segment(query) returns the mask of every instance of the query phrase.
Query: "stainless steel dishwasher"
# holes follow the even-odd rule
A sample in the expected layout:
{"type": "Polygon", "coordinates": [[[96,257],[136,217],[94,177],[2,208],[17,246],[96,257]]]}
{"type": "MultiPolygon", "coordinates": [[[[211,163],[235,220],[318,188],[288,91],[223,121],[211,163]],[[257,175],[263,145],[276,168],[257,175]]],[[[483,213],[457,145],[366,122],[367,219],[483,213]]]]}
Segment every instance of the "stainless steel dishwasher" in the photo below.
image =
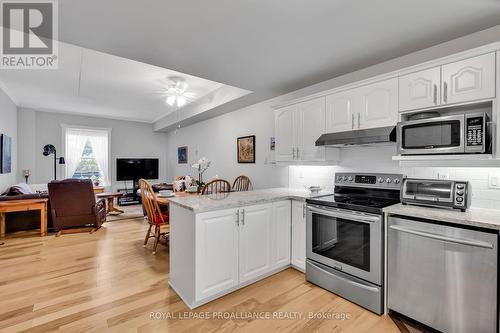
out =
{"type": "Polygon", "coordinates": [[[497,253],[498,233],[475,230],[425,222],[415,219],[395,217],[389,217],[388,226],[388,308],[443,332],[476,333],[486,333],[497,332],[498,324],[497,291],[497,253]]]}

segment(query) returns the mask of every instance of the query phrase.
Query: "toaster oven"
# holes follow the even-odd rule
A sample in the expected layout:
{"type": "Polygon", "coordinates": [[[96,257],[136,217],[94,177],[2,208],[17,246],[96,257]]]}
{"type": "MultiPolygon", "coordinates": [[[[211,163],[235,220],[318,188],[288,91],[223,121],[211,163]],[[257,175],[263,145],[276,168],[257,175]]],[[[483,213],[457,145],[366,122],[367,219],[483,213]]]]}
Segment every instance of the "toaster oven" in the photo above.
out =
{"type": "Polygon", "coordinates": [[[403,180],[401,194],[401,202],[404,204],[409,204],[456,209],[464,211],[470,206],[469,187],[469,183],[465,181],[441,180],[417,179],[407,178],[403,180]]]}

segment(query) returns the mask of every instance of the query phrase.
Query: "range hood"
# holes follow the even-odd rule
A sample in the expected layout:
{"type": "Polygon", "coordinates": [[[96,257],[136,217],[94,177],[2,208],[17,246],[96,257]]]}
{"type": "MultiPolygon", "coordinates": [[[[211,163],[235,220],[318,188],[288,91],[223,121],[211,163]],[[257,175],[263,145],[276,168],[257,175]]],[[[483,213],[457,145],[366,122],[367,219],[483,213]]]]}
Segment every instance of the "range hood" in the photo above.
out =
{"type": "Polygon", "coordinates": [[[367,145],[369,146],[396,142],[396,126],[390,126],[388,127],[383,127],[368,129],[323,134],[316,140],[315,145],[320,146],[338,147],[358,145],[367,145]]]}

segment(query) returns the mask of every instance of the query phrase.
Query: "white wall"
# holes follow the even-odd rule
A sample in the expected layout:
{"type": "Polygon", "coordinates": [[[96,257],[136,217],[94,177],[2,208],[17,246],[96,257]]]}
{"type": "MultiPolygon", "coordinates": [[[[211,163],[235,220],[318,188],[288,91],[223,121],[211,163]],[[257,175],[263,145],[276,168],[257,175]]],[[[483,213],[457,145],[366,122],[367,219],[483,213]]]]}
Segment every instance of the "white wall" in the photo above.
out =
{"type": "Polygon", "coordinates": [[[19,171],[17,165],[17,144],[18,140],[17,135],[17,110],[16,106],[6,93],[0,88],[0,134],[6,134],[12,138],[12,150],[11,173],[5,174],[0,174],[0,195],[8,187],[16,183],[17,175],[19,171]]]}
{"type": "Polygon", "coordinates": [[[337,166],[296,166],[290,167],[290,172],[289,181],[290,187],[301,188],[304,186],[319,185],[329,189],[333,189],[335,172],[365,172],[398,173],[411,177],[420,178],[437,179],[443,176],[453,180],[465,180],[470,182],[472,193],[471,207],[481,208],[500,209],[500,190],[496,189],[488,189],[488,183],[489,175],[494,174],[500,176],[500,167],[456,167],[434,166],[399,166],[399,163],[390,159],[396,152],[395,146],[390,147],[367,147],[347,148],[341,150],[341,163],[337,166]]]}
{"type": "Polygon", "coordinates": [[[189,166],[202,157],[206,157],[212,161],[212,165],[204,175],[204,180],[210,179],[216,175],[227,180],[232,183],[235,177],[242,174],[247,175],[251,179],[254,189],[263,188],[287,186],[288,182],[288,168],[271,164],[273,156],[270,150],[270,137],[274,136],[274,114],[271,107],[274,101],[267,101],[186,127],[175,131],[169,132],[167,140],[167,178],[172,179],[176,176],[189,174],[197,178],[197,172],[189,166]],[[256,135],[256,164],[237,164],[236,137],[256,135]],[[181,146],[188,146],[188,164],[177,164],[177,148],[181,146]]]}
{"type": "MultiPolygon", "coordinates": [[[[38,111],[33,109],[19,108],[19,132],[23,138],[19,143],[19,169],[31,169],[30,183],[35,184],[47,183],[53,179],[53,159],[42,155],[43,145],[52,143],[58,151],[58,156],[63,156],[62,145],[62,124],[81,126],[111,128],[111,171],[112,189],[123,188],[124,182],[116,182],[116,158],[159,158],[160,166],[159,174],[160,180],[166,180],[166,151],[165,142],[167,133],[152,132],[152,125],[144,123],[64,114],[38,111]]],[[[64,178],[63,166],[58,166],[58,179],[64,178]]],[[[129,181],[128,186],[132,186],[129,181]]]]}

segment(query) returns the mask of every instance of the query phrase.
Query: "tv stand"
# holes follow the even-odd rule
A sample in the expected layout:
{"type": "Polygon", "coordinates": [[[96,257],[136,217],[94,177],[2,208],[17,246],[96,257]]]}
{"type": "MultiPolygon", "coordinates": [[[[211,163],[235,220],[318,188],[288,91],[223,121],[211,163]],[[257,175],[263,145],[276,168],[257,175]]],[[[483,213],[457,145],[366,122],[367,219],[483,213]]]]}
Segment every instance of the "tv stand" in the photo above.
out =
{"type": "Polygon", "coordinates": [[[118,203],[120,206],[124,206],[136,204],[140,204],[141,203],[141,199],[138,195],[137,197],[137,192],[138,188],[136,180],[133,180],[133,185],[131,189],[127,188],[125,188],[117,189],[118,192],[123,193],[122,197],[118,198],[118,203]]]}

